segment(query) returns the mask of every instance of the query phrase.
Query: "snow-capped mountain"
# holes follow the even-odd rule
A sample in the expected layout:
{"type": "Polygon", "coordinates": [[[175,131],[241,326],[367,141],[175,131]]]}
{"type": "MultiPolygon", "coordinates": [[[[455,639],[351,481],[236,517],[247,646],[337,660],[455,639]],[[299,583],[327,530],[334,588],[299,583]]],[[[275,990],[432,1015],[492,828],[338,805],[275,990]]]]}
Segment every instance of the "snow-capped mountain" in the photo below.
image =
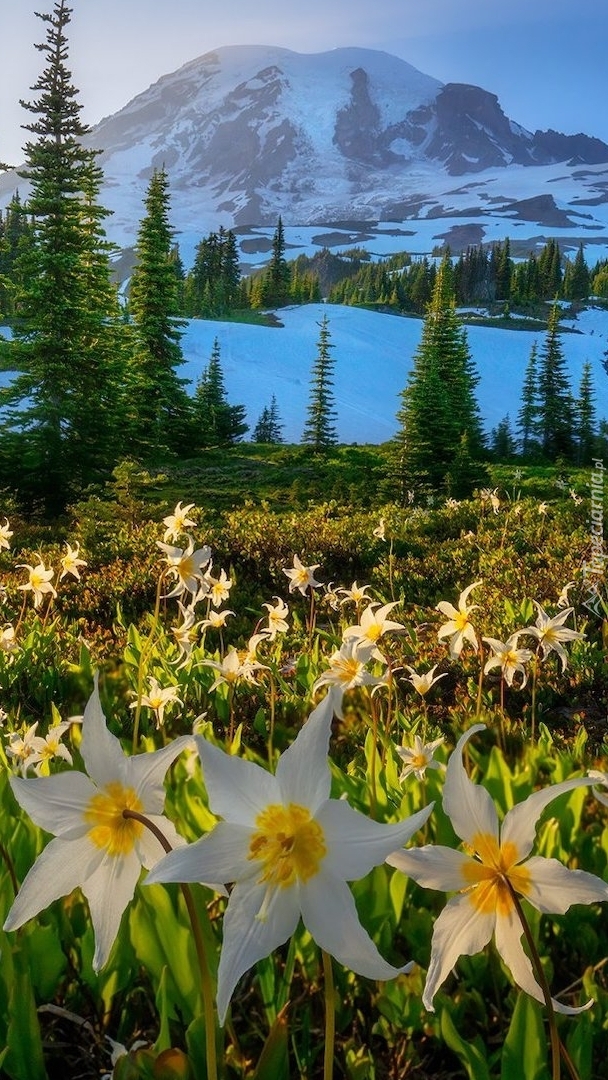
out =
{"type": "MultiPolygon", "coordinates": [[[[203,234],[221,224],[232,227],[274,226],[280,213],[286,225],[457,219],[481,223],[481,233],[461,232],[463,244],[487,238],[488,220],[525,221],[538,231],[569,226],[582,235],[605,230],[608,199],[608,145],[590,136],[528,131],[505,116],[495,95],[474,85],[444,84],[385,52],[348,47],[318,54],[301,54],[274,46],[229,46],[204,55],[161,79],[93,129],[88,142],[104,151],[99,160],[106,178],[101,201],[115,213],[107,231],[122,245],[131,242],[142,214],[142,199],[153,168],[166,167],[170,180],[173,221],[179,232],[203,234]]],[[[14,173],[0,178],[2,203],[16,186],[14,173]]]]}

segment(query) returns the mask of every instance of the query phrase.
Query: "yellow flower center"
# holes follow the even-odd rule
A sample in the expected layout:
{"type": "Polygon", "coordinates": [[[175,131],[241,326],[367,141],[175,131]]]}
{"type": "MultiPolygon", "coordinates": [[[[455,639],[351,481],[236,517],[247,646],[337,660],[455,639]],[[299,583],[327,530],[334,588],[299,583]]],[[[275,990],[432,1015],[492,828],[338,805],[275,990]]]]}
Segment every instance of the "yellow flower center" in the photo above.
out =
{"type": "Polygon", "coordinates": [[[468,612],[458,611],[454,619],[455,624],[459,632],[463,631],[469,623],[468,612]]]}
{"type": "Polygon", "coordinates": [[[372,623],[367,627],[365,636],[371,641],[375,643],[382,635],[383,631],[381,625],[377,623],[372,623]]]}
{"type": "Polygon", "coordinates": [[[472,860],[463,865],[463,875],[468,886],[472,886],[470,894],[471,902],[480,914],[495,912],[500,916],[507,916],[514,906],[511,888],[518,894],[526,896],[530,891],[530,872],[523,866],[517,866],[516,862],[519,857],[519,852],[516,844],[510,841],[500,845],[492,834],[480,834],[474,836],[471,843],[480,861],[472,860]]]}
{"type": "Polygon", "coordinates": [[[248,859],[259,861],[261,865],[261,875],[257,882],[283,888],[290,887],[298,880],[307,881],[318,872],[320,864],[327,852],[323,830],[319,824],[314,820],[306,807],[291,803],[287,806],[279,804],[270,804],[256,819],[256,830],[250,842],[248,859]]]}
{"type": "Polygon", "coordinates": [[[344,684],[356,683],[360,678],[363,667],[363,663],[355,658],[349,658],[347,659],[341,659],[335,662],[334,667],[340,682],[344,684]]]}
{"type": "Polygon", "coordinates": [[[414,769],[423,768],[428,765],[428,758],[425,753],[421,753],[413,756],[410,760],[410,764],[414,769]]]}
{"type": "Polygon", "coordinates": [[[139,821],[123,816],[123,811],[127,809],[142,813],[143,807],[134,790],[123,786],[119,781],[112,781],[101,791],[92,797],[84,813],[85,820],[92,825],[87,836],[95,846],[106,850],[110,856],[124,856],[131,852],[144,827],[139,821]]]}

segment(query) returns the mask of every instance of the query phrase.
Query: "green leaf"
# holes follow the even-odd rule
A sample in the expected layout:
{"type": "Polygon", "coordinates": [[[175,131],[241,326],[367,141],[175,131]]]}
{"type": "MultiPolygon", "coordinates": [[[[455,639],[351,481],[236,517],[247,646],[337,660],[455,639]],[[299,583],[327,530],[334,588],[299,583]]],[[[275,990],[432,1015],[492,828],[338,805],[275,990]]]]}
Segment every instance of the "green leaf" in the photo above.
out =
{"type": "Polygon", "coordinates": [[[287,1005],[277,1016],[271,1028],[257,1063],[254,1075],[254,1080],[289,1080],[288,1030],[287,1013],[287,1005]]]}
{"type": "Polygon", "coordinates": [[[47,1080],[47,1073],[45,1068],[39,1024],[26,955],[21,945],[17,944],[13,951],[13,972],[14,978],[9,1004],[9,1021],[7,1039],[7,1050],[4,1066],[5,1075],[10,1076],[12,1080],[47,1080]]]}
{"type": "MultiPolygon", "coordinates": [[[[483,1049],[478,1038],[468,1042],[458,1033],[450,1015],[445,1007],[441,1014],[440,1024],[442,1036],[448,1047],[456,1054],[463,1065],[470,1080],[491,1080],[487,1061],[483,1053],[483,1049]]],[[[517,1080],[522,1080],[521,1073],[517,1080]]],[[[526,1075],[526,1080],[530,1079],[526,1075]]]]}
{"type": "Polygon", "coordinates": [[[550,1075],[547,1062],[548,1052],[548,1035],[544,1029],[542,1006],[526,993],[520,992],[518,996],[507,1036],[504,1043],[501,1070],[501,1080],[538,1080],[549,1080],[550,1075]]]}

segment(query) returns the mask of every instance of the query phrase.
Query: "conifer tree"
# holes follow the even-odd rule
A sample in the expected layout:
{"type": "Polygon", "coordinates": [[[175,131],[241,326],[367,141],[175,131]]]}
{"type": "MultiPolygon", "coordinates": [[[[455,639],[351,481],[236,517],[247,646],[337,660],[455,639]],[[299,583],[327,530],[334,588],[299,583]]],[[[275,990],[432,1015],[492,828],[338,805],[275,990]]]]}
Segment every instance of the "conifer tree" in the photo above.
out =
{"type": "Polygon", "coordinates": [[[499,462],[509,462],[516,456],[516,441],[512,433],[509,415],[507,414],[491,432],[490,442],[490,446],[494,459],[499,462]]]}
{"type": "Polygon", "coordinates": [[[182,324],[178,318],[178,276],[176,271],[172,228],[169,222],[169,199],[167,173],[163,169],[155,170],[150,180],[145,200],[146,212],[140,223],[136,245],[136,263],[130,287],[129,305],[133,331],[134,345],[131,365],[132,423],[131,436],[135,452],[144,457],[164,448],[179,449],[185,437],[190,406],[184,389],[185,381],[177,377],[176,368],[184,361],[180,344],[182,324]]]}
{"type": "Polygon", "coordinates": [[[559,307],[554,303],[550,314],[545,338],[540,355],[538,381],[538,430],[541,449],[544,457],[548,460],[552,461],[561,456],[567,460],[573,460],[575,448],[574,439],[574,411],[571,390],[559,334],[559,307]]]}
{"type": "Polygon", "coordinates": [[[30,192],[25,209],[31,222],[31,239],[15,262],[18,290],[19,322],[15,325],[16,349],[21,373],[12,383],[8,397],[12,406],[5,415],[3,447],[3,472],[12,477],[24,496],[43,507],[49,516],[56,514],[82,485],[105,478],[120,453],[122,358],[118,337],[119,317],[116,290],[110,281],[109,260],[103,225],[107,212],[97,203],[102,174],[96,164],[96,152],[85,148],[82,140],[89,130],[81,121],[77,92],[67,65],[69,51],[66,30],[72,14],[64,0],[56,0],[52,14],[38,15],[46,27],[46,41],[36,46],[46,60],[44,70],[32,89],[37,95],[32,102],[20,102],[34,117],[25,127],[32,137],[25,145],[26,168],[22,175],[29,181],[30,192]]]}
{"type": "Polygon", "coordinates": [[[590,362],[586,361],[583,366],[583,370],[576,405],[577,462],[583,465],[589,464],[593,455],[596,441],[597,421],[594,400],[595,396],[594,392],[590,362]]]}
{"type": "Polygon", "coordinates": [[[517,429],[519,434],[521,453],[527,459],[533,454],[537,444],[538,414],[539,410],[537,381],[538,353],[536,342],[533,343],[524,378],[524,382],[522,390],[522,402],[518,417],[517,429]]]}
{"type": "Polygon", "coordinates": [[[214,342],[210,359],[197,384],[194,397],[195,430],[194,443],[200,447],[227,446],[239,442],[249,428],[245,420],[246,411],[243,405],[231,405],[228,401],[221,364],[220,346],[217,337],[214,342]]]}
{"type": "Polygon", "coordinates": [[[472,461],[479,461],[484,449],[484,440],[479,409],[475,396],[475,389],[478,379],[471,360],[465,331],[455,311],[450,260],[444,259],[438,270],[432,297],[424,322],[421,341],[416,352],[408,383],[401,395],[402,404],[397,417],[399,428],[393,444],[392,473],[401,498],[405,491],[418,488],[428,492],[446,490],[447,476],[457,456],[465,452],[472,461]]]}
{"type": "Polygon", "coordinates": [[[252,437],[252,442],[259,443],[275,444],[283,442],[282,431],[283,425],[279,417],[277,404],[275,395],[273,393],[269,407],[265,406],[255,426],[252,437]]]}
{"type": "Polygon", "coordinates": [[[577,251],[574,261],[568,263],[564,274],[563,287],[564,296],[569,300],[578,301],[585,299],[589,295],[590,287],[590,274],[584,256],[584,252],[582,242],[577,251]]]}
{"type": "Polygon", "coordinates": [[[309,402],[307,408],[307,417],[302,437],[302,442],[308,444],[318,452],[338,443],[335,422],[337,416],[334,405],[333,384],[333,372],[335,363],[330,354],[330,350],[334,348],[330,341],[329,318],[325,315],[319,325],[320,331],[317,347],[317,356],[312,369],[309,402]]]}

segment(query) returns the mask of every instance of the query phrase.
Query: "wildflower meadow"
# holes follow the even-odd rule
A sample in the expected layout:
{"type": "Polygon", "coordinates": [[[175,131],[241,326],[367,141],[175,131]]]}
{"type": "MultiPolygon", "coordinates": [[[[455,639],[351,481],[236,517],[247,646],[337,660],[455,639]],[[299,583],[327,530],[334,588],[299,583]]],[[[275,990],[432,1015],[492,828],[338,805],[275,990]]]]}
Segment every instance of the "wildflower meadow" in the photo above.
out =
{"type": "Polygon", "coordinates": [[[608,780],[606,604],[603,564],[586,573],[598,544],[591,534],[584,470],[556,483],[504,467],[494,488],[433,504],[350,506],[333,501],[280,509],[256,502],[217,511],[187,492],[178,501],[159,485],[145,500],[116,486],[109,497],[84,499],[54,528],[27,523],[11,506],[0,519],[0,758],[0,1074],[14,1080],[109,1077],[119,1080],[286,1080],[290,1078],[530,1080],[589,1080],[608,1075],[608,780]]]}

